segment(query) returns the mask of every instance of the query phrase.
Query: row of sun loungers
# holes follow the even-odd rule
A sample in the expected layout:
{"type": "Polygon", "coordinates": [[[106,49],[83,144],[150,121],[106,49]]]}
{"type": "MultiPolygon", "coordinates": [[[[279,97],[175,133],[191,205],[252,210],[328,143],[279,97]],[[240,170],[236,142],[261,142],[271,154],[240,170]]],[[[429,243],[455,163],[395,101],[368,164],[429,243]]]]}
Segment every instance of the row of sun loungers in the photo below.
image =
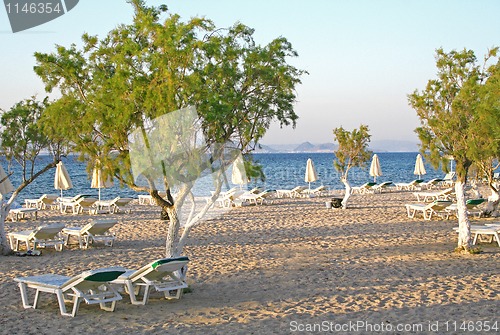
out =
{"type": "Polygon", "coordinates": [[[189,263],[189,257],[177,257],[175,258],[165,258],[156,260],[138,269],[126,269],[122,267],[113,267],[86,271],[73,277],[57,274],[47,274],[15,278],[14,281],[18,283],[20,290],[23,307],[27,309],[31,308],[36,309],[39,298],[41,292],[51,293],[56,295],[61,315],[75,317],[82,301],[88,304],[99,304],[101,309],[108,311],[114,311],[116,307],[116,302],[123,299],[119,291],[128,293],[131,303],[135,305],[146,305],[153,290],[161,293],[168,299],[180,299],[183,289],[188,287],[181,270],[189,263]],[[35,289],[34,302],[30,303],[28,296],[28,289],[35,289]],[[71,310],[67,311],[69,306],[71,310]]]}
{"type": "MultiPolygon", "coordinates": [[[[443,217],[447,219],[452,215],[457,216],[457,204],[452,202],[451,200],[443,199],[436,199],[429,203],[419,203],[405,204],[406,209],[409,218],[414,218],[417,212],[421,212],[425,220],[431,220],[433,215],[437,215],[443,217]]],[[[478,207],[487,201],[483,198],[478,199],[468,199],[466,202],[466,206],[468,215],[476,215],[481,218],[482,210],[478,207]]]]}
{"type": "Polygon", "coordinates": [[[56,195],[45,194],[37,199],[25,199],[25,207],[11,209],[10,213],[12,221],[17,221],[29,215],[37,217],[37,211],[40,210],[49,208],[54,210],[57,209],[64,213],[81,214],[87,211],[89,214],[108,213],[112,214],[122,211],[130,211],[130,209],[125,207],[134,199],[118,197],[110,200],[99,200],[95,198],[79,195],[72,197],[61,198],[56,195]]]}
{"type": "Polygon", "coordinates": [[[62,251],[64,245],[68,245],[71,237],[77,238],[80,249],[85,249],[95,242],[102,242],[107,246],[112,246],[116,236],[109,231],[119,222],[113,219],[105,220],[92,220],[83,227],[67,227],[63,224],[42,225],[35,229],[9,233],[8,236],[12,251],[20,251],[20,243],[25,243],[27,251],[34,250],[41,247],[53,247],[58,251],[62,251]]]}

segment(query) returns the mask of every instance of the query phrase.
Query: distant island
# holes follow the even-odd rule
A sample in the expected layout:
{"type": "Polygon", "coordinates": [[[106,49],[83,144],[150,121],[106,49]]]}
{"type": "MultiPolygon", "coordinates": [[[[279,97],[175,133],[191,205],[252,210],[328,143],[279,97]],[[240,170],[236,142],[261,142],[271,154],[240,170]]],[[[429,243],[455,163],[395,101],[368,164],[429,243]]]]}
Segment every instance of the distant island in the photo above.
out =
{"type": "MultiPolygon", "coordinates": [[[[255,149],[254,153],[323,153],[321,152],[329,153],[333,153],[337,147],[334,143],[328,143],[314,144],[310,142],[304,142],[300,144],[262,144],[255,149]]],[[[372,141],[370,144],[370,150],[374,152],[417,152],[419,149],[418,144],[410,141],[380,140],[382,141],[372,141]]]]}

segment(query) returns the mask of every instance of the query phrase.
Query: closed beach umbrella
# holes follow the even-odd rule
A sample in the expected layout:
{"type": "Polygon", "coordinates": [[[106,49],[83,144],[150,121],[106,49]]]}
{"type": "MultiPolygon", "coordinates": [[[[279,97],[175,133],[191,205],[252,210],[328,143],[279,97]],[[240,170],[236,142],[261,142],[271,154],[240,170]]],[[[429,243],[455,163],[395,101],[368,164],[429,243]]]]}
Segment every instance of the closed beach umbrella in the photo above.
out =
{"type": "Polygon", "coordinates": [[[418,154],[416,158],[415,168],[414,170],[414,174],[419,176],[419,180],[421,177],[421,175],[427,174],[425,169],[423,160],[421,154],[418,154]]]}
{"type": "Polygon", "coordinates": [[[309,183],[309,190],[310,188],[310,183],[313,182],[317,180],[317,174],[313,163],[311,159],[309,158],[307,161],[305,177],[305,182],[309,183]]]}
{"type": "Polygon", "coordinates": [[[70,176],[69,175],[62,161],[60,161],[56,166],[56,170],[54,182],[54,188],[60,190],[61,192],[61,198],[63,195],[63,190],[65,190],[69,189],[73,187],[70,176]]]}
{"type": "Polygon", "coordinates": [[[242,186],[248,183],[248,179],[246,175],[244,164],[244,161],[242,155],[239,155],[232,165],[232,174],[231,179],[232,183],[236,185],[240,185],[241,190],[242,186]]]}
{"type": "Polygon", "coordinates": [[[0,164],[0,194],[4,195],[6,194],[14,191],[14,188],[9,179],[2,166],[0,164]]]}
{"type": "Polygon", "coordinates": [[[372,160],[370,168],[370,176],[373,176],[374,178],[374,182],[376,182],[376,177],[381,176],[382,174],[382,173],[378,156],[377,154],[374,154],[372,160]]]}
{"type": "Polygon", "coordinates": [[[113,184],[112,180],[109,180],[106,176],[102,176],[104,175],[99,167],[95,167],[93,170],[93,175],[91,183],[91,188],[97,188],[98,190],[98,199],[100,202],[101,198],[101,188],[107,188],[112,186],[113,184]]]}

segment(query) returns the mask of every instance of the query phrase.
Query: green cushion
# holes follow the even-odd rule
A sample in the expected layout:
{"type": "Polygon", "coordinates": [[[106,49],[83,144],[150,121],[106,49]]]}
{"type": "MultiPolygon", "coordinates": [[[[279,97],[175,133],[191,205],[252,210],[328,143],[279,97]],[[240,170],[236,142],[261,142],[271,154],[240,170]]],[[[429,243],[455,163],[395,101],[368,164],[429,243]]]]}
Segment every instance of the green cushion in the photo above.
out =
{"type": "Polygon", "coordinates": [[[114,270],[112,271],[108,271],[98,272],[89,276],[85,277],[85,280],[89,281],[100,282],[106,282],[115,280],[117,278],[124,273],[126,272],[124,271],[118,270],[114,270]]]}
{"type": "Polygon", "coordinates": [[[486,200],[482,198],[477,198],[479,199],[468,199],[466,202],[466,204],[474,205],[478,205],[484,202],[486,200]]]}
{"type": "Polygon", "coordinates": [[[152,265],[152,269],[156,269],[156,267],[160,266],[160,265],[172,262],[181,261],[189,261],[189,258],[186,256],[180,256],[182,257],[166,258],[155,261],[152,265]]]}

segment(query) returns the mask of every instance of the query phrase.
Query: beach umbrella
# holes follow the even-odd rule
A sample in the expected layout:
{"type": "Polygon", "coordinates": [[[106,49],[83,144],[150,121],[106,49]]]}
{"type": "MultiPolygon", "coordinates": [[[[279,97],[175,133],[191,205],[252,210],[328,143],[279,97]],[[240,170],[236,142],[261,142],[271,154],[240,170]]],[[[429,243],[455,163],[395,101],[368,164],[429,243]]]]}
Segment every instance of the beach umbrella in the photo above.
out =
{"type": "Polygon", "coordinates": [[[69,175],[62,161],[60,161],[56,166],[56,170],[54,182],[54,188],[60,190],[61,192],[61,199],[63,195],[63,190],[65,190],[69,189],[73,187],[70,176],[69,175]]]}
{"type": "Polygon", "coordinates": [[[419,176],[419,180],[421,177],[421,175],[427,174],[425,169],[423,160],[421,154],[418,154],[416,158],[414,173],[414,174],[419,176]]]}
{"type": "Polygon", "coordinates": [[[14,188],[9,179],[2,166],[0,164],[0,194],[3,195],[14,191],[14,188]]]}
{"type": "Polygon", "coordinates": [[[374,182],[376,182],[376,177],[381,176],[382,174],[382,173],[378,156],[377,154],[374,154],[372,160],[370,168],[370,176],[373,176],[374,178],[374,182]]]}
{"type": "Polygon", "coordinates": [[[309,158],[307,161],[305,176],[305,182],[309,183],[309,191],[310,189],[310,183],[316,181],[317,179],[317,174],[313,163],[311,159],[309,158]]]}
{"type": "Polygon", "coordinates": [[[242,185],[243,185],[247,184],[249,180],[247,178],[245,169],[244,162],[242,155],[238,155],[238,156],[232,165],[232,174],[231,179],[232,183],[236,185],[240,185],[240,189],[242,189],[242,185]]]}
{"type": "Polygon", "coordinates": [[[100,168],[98,163],[95,168],[93,170],[93,174],[91,184],[91,188],[97,188],[98,190],[98,199],[100,202],[101,198],[101,188],[107,188],[113,186],[113,182],[106,176],[103,176],[102,170],[100,168]]]}

